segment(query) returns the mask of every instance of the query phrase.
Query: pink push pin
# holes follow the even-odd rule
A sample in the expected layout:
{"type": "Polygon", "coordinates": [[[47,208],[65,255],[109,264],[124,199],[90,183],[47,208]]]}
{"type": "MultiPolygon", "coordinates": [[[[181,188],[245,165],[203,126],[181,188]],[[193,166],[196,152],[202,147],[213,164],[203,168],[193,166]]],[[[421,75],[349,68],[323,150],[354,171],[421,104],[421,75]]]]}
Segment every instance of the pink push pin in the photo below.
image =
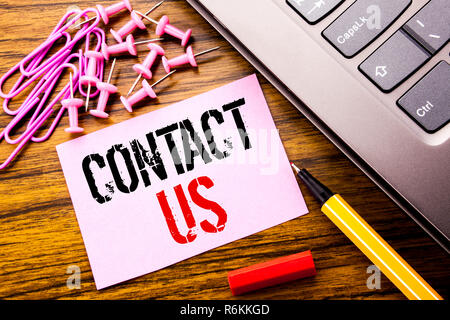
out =
{"type": "Polygon", "coordinates": [[[165,53],[163,49],[159,46],[151,43],[151,44],[148,45],[149,50],[150,48],[150,52],[147,56],[142,64],[135,64],[133,67],[134,71],[139,74],[129,91],[128,94],[129,96],[141,78],[142,76],[147,79],[151,79],[152,77],[151,67],[152,67],[158,55],[159,55],[163,56],[165,53]]]}
{"type": "Polygon", "coordinates": [[[86,73],[84,76],[80,77],[80,81],[82,85],[88,85],[88,89],[87,92],[85,109],[88,110],[89,101],[91,88],[92,85],[96,85],[100,80],[96,77],[97,65],[98,61],[102,60],[104,56],[100,53],[95,51],[88,51],[85,53],[85,57],[89,59],[88,65],[87,68],[86,73]]]}
{"type": "Polygon", "coordinates": [[[122,27],[116,32],[115,30],[111,29],[110,31],[113,36],[116,40],[116,41],[120,43],[123,42],[122,38],[132,32],[137,28],[143,29],[147,29],[146,28],[145,24],[141,21],[140,17],[137,15],[135,11],[132,11],[131,16],[131,20],[122,27]]]}
{"type": "Polygon", "coordinates": [[[73,86],[72,77],[72,73],[70,73],[70,88],[71,98],[62,100],[61,103],[63,107],[68,109],[70,126],[69,128],[65,128],[65,131],[69,133],[78,133],[83,132],[84,129],[78,126],[78,108],[82,106],[83,104],[83,100],[75,98],[74,99],[73,86]]]}
{"type": "Polygon", "coordinates": [[[105,60],[109,60],[110,55],[118,54],[123,53],[127,51],[132,55],[136,56],[137,54],[136,45],[138,45],[156,41],[161,40],[163,40],[163,38],[159,38],[146,40],[137,42],[136,43],[132,34],[128,35],[125,42],[124,42],[109,46],[108,47],[106,43],[102,43],[101,50],[102,53],[105,60]]]}
{"type": "Polygon", "coordinates": [[[90,114],[96,117],[103,118],[107,118],[110,116],[103,110],[105,110],[110,94],[113,94],[117,92],[117,87],[111,84],[110,84],[112,76],[116,61],[114,58],[111,68],[107,82],[97,82],[96,86],[100,91],[100,95],[98,101],[97,108],[94,110],[90,110],[90,114]]]}
{"type": "Polygon", "coordinates": [[[192,67],[197,67],[197,63],[195,58],[199,56],[210,52],[216,50],[220,48],[220,46],[209,49],[196,54],[193,53],[193,50],[191,46],[187,46],[186,53],[177,57],[173,58],[169,60],[165,57],[162,57],[162,60],[165,71],[168,73],[170,72],[171,68],[189,63],[192,67]]]}
{"type": "MultiPolygon", "coordinates": [[[[123,9],[127,9],[131,12],[132,11],[132,7],[129,1],[130,0],[123,0],[107,7],[106,8],[101,5],[96,6],[99,13],[105,25],[109,23],[109,17],[123,10],[123,9]]],[[[80,23],[72,28],[76,28],[96,19],[96,17],[93,17],[80,23]]]]}
{"type": "Polygon", "coordinates": [[[184,46],[187,44],[191,36],[192,31],[193,30],[189,29],[185,32],[169,24],[169,19],[167,16],[163,16],[158,23],[157,21],[156,21],[147,16],[147,14],[143,14],[139,12],[137,12],[139,15],[151,22],[157,25],[156,30],[156,35],[160,36],[166,33],[175,37],[181,40],[181,45],[184,46]]]}
{"type": "MultiPolygon", "coordinates": [[[[136,13],[136,11],[132,11],[131,14],[131,20],[126,24],[118,31],[117,32],[112,29],[110,31],[112,35],[113,35],[117,42],[121,43],[123,41],[122,38],[135,30],[136,28],[145,29],[146,27],[142,20],[136,13]]],[[[146,15],[150,14],[151,12],[161,5],[164,1],[162,1],[156,4],[156,5],[146,12],[146,15]]]]}
{"type": "Polygon", "coordinates": [[[174,70],[156,82],[151,85],[145,80],[143,80],[142,85],[143,87],[133,95],[127,99],[126,97],[121,96],[120,99],[127,111],[131,112],[133,111],[132,106],[142,100],[146,98],[147,96],[153,99],[157,97],[157,96],[152,88],[164,80],[169,76],[175,72],[177,70],[174,70]]]}
{"type": "Polygon", "coordinates": [[[104,8],[101,4],[96,6],[105,25],[109,23],[109,17],[123,10],[123,9],[127,9],[131,12],[132,11],[132,7],[129,1],[130,0],[122,0],[122,1],[104,8]]]}

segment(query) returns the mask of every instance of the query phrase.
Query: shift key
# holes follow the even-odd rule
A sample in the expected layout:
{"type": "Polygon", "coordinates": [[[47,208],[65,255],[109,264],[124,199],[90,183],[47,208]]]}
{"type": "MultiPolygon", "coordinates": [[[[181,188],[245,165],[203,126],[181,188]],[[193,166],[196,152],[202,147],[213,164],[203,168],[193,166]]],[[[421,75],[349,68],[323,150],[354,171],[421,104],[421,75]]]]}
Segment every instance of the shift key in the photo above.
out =
{"type": "Polygon", "coordinates": [[[400,30],[395,33],[364,61],[360,64],[359,69],[384,92],[390,92],[424,64],[430,58],[430,54],[412,39],[403,31],[400,30]]]}
{"type": "Polygon", "coordinates": [[[445,61],[441,61],[411,89],[403,96],[397,102],[399,106],[425,130],[431,133],[436,131],[445,125],[450,121],[450,65],[445,61]]]}
{"type": "Polygon", "coordinates": [[[350,58],[356,55],[385,31],[407,8],[411,4],[412,0],[357,0],[322,32],[323,36],[346,57],[350,58]]]}

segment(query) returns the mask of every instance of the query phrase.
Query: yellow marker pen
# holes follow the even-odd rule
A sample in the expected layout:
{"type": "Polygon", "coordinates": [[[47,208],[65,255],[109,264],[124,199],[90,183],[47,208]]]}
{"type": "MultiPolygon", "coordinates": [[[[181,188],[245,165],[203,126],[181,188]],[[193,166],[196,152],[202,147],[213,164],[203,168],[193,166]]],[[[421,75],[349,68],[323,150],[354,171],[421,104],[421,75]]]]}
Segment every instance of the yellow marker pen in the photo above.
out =
{"type": "Polygon", "coordinates": [[[339,195],[332,192],[315,178],[305,169],[299,169],[292,162],[291,164],[298,176],[306,185],[316,198],[322,205],[321,209],[334,224],[366,255],[399,289],[408,299],[415,300],[442,300],[442,297],[386,242],[381,237],[373,228],[369,226],[347,202],[339,195]]]}

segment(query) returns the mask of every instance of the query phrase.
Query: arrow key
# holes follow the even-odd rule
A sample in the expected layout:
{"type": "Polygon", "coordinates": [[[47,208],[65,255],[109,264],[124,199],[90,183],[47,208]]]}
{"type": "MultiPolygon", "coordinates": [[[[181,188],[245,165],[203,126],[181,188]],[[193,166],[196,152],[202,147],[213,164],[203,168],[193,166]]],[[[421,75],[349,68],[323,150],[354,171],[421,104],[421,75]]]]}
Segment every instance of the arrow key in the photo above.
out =
{"type": "Polygon", "coordinates": [[[362,63],[360,64],[359,69],[362,72],[384,92],[390,92],[420,67],[429,59],[430,55],[426,50],[422,48],[407,36],[404,32],[400,30],[395,33],[362,63]]]}

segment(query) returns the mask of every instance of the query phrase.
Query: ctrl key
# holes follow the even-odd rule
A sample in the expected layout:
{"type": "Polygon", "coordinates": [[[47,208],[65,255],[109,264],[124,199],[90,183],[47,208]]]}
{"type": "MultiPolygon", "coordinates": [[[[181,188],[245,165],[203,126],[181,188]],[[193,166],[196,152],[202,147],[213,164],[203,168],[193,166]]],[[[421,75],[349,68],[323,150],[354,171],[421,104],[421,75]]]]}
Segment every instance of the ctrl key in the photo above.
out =
{"type": "Polygon", "coordinates": [[[398,105],[426,131],[430,133],[435,132],[447,124],[450,120],[450,65],[445,61],[441,61],[427,74],[404,95],[397,101],[398,105]]]}

